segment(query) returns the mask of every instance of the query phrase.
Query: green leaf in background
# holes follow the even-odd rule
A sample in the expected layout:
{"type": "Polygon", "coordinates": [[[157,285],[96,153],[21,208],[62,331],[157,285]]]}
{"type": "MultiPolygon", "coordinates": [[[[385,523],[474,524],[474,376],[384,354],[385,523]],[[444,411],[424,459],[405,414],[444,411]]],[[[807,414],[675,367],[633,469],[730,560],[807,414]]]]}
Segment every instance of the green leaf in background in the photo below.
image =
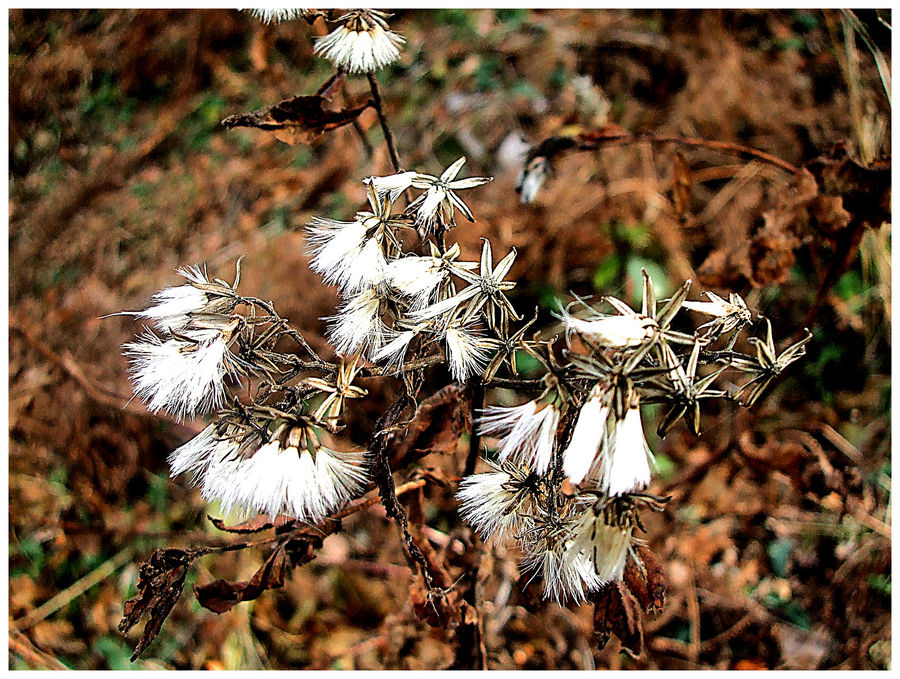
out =
{"type": "Polygon", "coordinates": [[[890,575],[878,574],[871,574],[868,578],[868,586],[872,590],[888,597],[891,597],[891,579],[890,575]]]}
{"type": "Polygon", "coordinates": [[[518,350],[515,354],[517,369],[521,376],[528,377],[533,377],[541,374],[542,367],[538,360],[524,350],[518,350]]]}
{"type": "Polygon", "coordinates": [[[595,290],[599,293],[604,294],[609,288],[615,284],[615,279],[621,267],[619,256],[614,253],[603,261],[593,274],[592,280],[595,290]]]}
{"type": "Polygon", "coordinates": [[[662,481],[667,481],[674,478],[676,469],[674,462],[667,455],[660,453],[656,453],[654,456],[654,468],[657,478],[662,481]]]}
{"type": "Polygon", "coordinates": [[[789,540],[785,538],[781,538],[770,543],[767,547],[767,551],[774,573],[780,577],[785,577],[787,573],[790,555],[793,549],[793,543],[789,540]]]}
{"type": "Polygon", "coordinates": [[[664,299],[671,295],[672,289],[667,272],[660,264],[652,260],[641,257],[632,257],[626,264],[626,274],[630,282],[633,297],[629,301],[636,309],[640,303],[643,280],[641,272],[644,268],[651,277],[658,301],[664,299]]]}

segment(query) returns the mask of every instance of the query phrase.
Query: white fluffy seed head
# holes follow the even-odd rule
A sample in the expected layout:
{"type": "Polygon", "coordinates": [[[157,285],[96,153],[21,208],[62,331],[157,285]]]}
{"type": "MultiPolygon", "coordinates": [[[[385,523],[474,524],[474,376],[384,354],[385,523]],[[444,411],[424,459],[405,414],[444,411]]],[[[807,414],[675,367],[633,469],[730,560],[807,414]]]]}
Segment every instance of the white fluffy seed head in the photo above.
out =
{"type": "Polygon", "coordinates": [[[152,305],[141,311],[124,311],[111,315],[129,315],[150,320],[160,332],[167,333],[171,331],[181,332],[191,324],[191,314],[203,311],[210,303],[210,296],[204,291],[194,285],[208,285],[210,281],[199,266],[177,268],[177,273],[190,281],[188,285],[172,286],[155,293],[151,299],[152,305]]]}
{"type": "Polygon", "coordinates": [[[643,433],[639,407],[632,407],[626,413],[624,419],[615,421],[613,425],[599,465],[597,483],[601,492],[613,497],[642,490],[648,486],[651,480],[651,465],[652,455],[643,433]]]}
{"type": "Polygon", "coordinates": [[[429,321],[443,316],[447,316],[465,302],[478,294],[479,286],[473,285],[469,285],[453,296],[442,299],[420,309],[413,310],[409,314],[410,319],[419,322],[429,321]]]}
{"type": "Polygon", "coordinates": [[[559,409],[554,404],[539,406],[534,400],[523,405],[511,408],[491,406],[485,409],[477,424],[479,434],[502,436],[498,457],[502,460],[509,460],[519,465],[527,467],[540,474],[546,473],[552,458],[556,431],[560,415],[559,409]]]}
{"type": "Polygon", "coordinates": [[[474,332],[463,327],[453,326],[446,330],[444,338],[450,370],[454,380],[462,382],[472,375],[479,374],[483,372],[490,358],[490,348],[484,344],[481,337],[474,332]]]}
{"type": "Polygon", "coordinates": [[[384,328],[379,316],[380,300],[375,291],[370,289],[354,296],[341,307],[337,315],[325,318],[330,324],[327,334],[329,340],[340,354],[348,355],[368,349],[376,354],[383,344],[384,328]]]}
{"type": "Polygon", "coordinates": [[[447,191],[441,184],[436,184],[431,186],[423,196],[417,212],[416,224],[421,227],[426,234],[433,232],[437,221],[437,216],[442,202],[447,198],[447,191]]]}
{"type": "Polygon", "coordinates": [[[439,286],[447,276],[447,272],[439,258],[426,256],[407,256],[391,261],[387,266],[386,278],[390,286],[400,294],[411,301],[411,308],[419,309],[425,306],[433,296],[439,286]]]}
{"type": "Polygon", "coordinates": [[[564,544],[558,540],[550,540],[540,539],[533,542],[526,541],[523,545],[524,554],[521,565],[524,572],[533,574],[532,578],[540,575],[543,581],[543,599],[552,599],[558,604],[565,600],[565,592],[567,588],[564,582],[562,569],[564,552],[564,544]]]}
{"type": "Polygon", "coordinates": [[[162,331],[182,331],[190,325],[192,313],[200,312],[208,305],[209,299],[206,293],[190,285],[184,285],[165,289],[153,295],[152,300],[155,304],[144,310],[134,314],[140,317],[152,320],[157,328],[162,331]]]}
{"type": "Polygon", "coordinates": [[[570,442],[563,455],[563,469],[573,484],[580,484],[591,470],[607,438],[607,422],[609,414],[609,410],[601,393],[595,392],[585,403],[582,407],[575,425],[570,442]]]}
{"type": "Polygon", "coordinates": [[[394,337],[378,350],[371,355],[371,360],[375,362],[380,362],[384,361],[384,367],[389,368],[402,365],[406,355],[410,343],[417,333],[416,331],[409,330],[401,332],[395,332],[394,337]]]}
{"type": "Polygon", "coordinates": [[[588,595],[598,591],[607,582],[596,573],[592,560],[582,552],[570,557],[568,548],[561,567],[563,581],[567,583],[567,594],[576,603],[581,604],[587,599],[588,595]]]}
{"type": "Polygon", "coordinates": [[[565,312],[562,317],[568,333],[575,332],[595,341],[604,346],[614,348],[621,348],[638,346],[651,336],[654,330],[655,322],[650,319],[635,315],[608,316],[589,320],[579,319],[565,312]]]}
{"type": "Polygon", "coordinates": [[[410,171],[386,176],[374,176],[366,178],[364,182],[374,188],[378,197],[382,199],[387,195],[391,203],[395,202],[403,192],[410,188],[414,179],[418,176],[418,173],[410,171]]]}
{"type": "Polygon", "coordinates": [[[185,334],[193,341],[170,338],[164,341],[150,331],[139,336],[138,341],[124,344],[124,353],[131,362],[130,370],[136,396],[147,404],[148,411],[155,413],[165,409],[180,420],[217,409],[224,401],[225,388],[224,379],[232,370],[226,339],[220,330],[193,330],[185,334]]]}
{"type": "Polygon", "coordinates": [[[368,288],[380,288],[386,283],[387,263],[381,245],[376,238],[366,238],[366,225],[359,219],[353,222],[346,222],[316,217],[310,223],[307,228],[309,252],[313,255],[309,268],[321,274],[327,284],[336,285],[346,294],[352,294],[368,288]]]}
{"type": "Polygon", "coordinates": [[[168,457],[168,461],[170,468],[170,476],[174,477],[186,472],[191,472],[195,484],[203,476],[211,463],[216,460],[237,457],[239,447],[236,440],[217,436],[215,425],[209,425],[187,442],[172,452],[168,457]]]}
{"type": "Polygon", "coordinates": [[[320,446],[312,450],[302,446],[288,445],[274,439],[265,443],[250,457],[222,456],[208,464],[201,480],[201,492],[208,501],[219,500],[223,513],[237,509],[246,514],[267,514],[272,517],[285,515],[298,520],[313,522],[319,521],[361,490],[366,480],[366,474],[361,453],[343,453],[320,446]]]}
{"type": "Polygon", "coordinates": [[[248,12],[256,18],[266,24],[292,20],[303,16],[304,9],[286,8],[251,8],[253,9],[243,10],[248,12]]]}
{"type": "Polygon", "coordinates": [[[608,512],[596,512],[590,506],[575,524],[572,534],[572,539],[566,554],[566,561],[574,564],[586,558],[591,565],[598,585],[622,579],[626,560],[631,543],[633,528],[629,525],[622,527],[609,520],[608,512]]]}
{"type": "Polygon", "coordinates": [[[381,289],[385,282],[387,264],[381,246],[375,238],[369,238],[364,243],[357,257],[353,261],[348,261],[345,269],[346,273],[341,284],[342,291],[346,294],[351,294],[369,288],[381,289]]]}
{"type": "Polygon", "coordinates": [[[315,54],[331,61],[335,67],[344,69],[351,73],[369,73],[395,62],[400,56],[400,48],[405,42],[402,37],[374,23],[365,30],[355,30],[344,24],[327,35],[317,40],[313,50],[315,54]]]}
{"type": "Polygon", "coordinates": [[[526,573],[533,572],[535,578],[539,573],[544,581],[543,597],[562,605],[570,601],[576,604],[583,603],[589,593],[596,591],[605,583],[594,572],[593,565],[586,556],[575,557],[571,556],[572,542],[569,528],[563,528],[558,531],[546,532],[542,527],[535,536],[522,541],[523,557],[522,568],[526,573]]]}
{"type": "Polygon", "coordinates": [[[543,598],[562,605],[569,601],[576,604],[582,604],[586,599],[588,594],[599,590],[605,582],[594,571],[593,564],[584,553],[568,559],[568,548],[561,543],[556,550],[545,553],[542,563],[543,568],[542,573],[544,580],[543,598]]]}
{"type": "Polygon", "coordinates": [[[704,302],[686,301],[682,303],[682,307],[707,315],[715,317],[724,317],[733,311],[720,297],[719,301],[715,300],[704,302]]]}
{"type": "Polygon", "coordinates": [[[307,225],[307,236],[308,248],[312,256],[309,268],[321,274],[327,284],[345,286],[349,276],[354,276],[353,267],[362,252],[365,244],[366,228],[360,221],[348,222],[316,217],[307,225]]]}
{"type": "Polygon", "coordinates": [[[510,468],[492,466],[493,471],[468,476],[462,479],[456,496],[460,503],[460,516],[486,541],[499,541],[516,533],[522,525],[524,513],[528,512],[533,505],[532,495],[526,491],[520,492],[526,477],[525,473],[520,470],[515,474],[510,473],[510,468]]]}

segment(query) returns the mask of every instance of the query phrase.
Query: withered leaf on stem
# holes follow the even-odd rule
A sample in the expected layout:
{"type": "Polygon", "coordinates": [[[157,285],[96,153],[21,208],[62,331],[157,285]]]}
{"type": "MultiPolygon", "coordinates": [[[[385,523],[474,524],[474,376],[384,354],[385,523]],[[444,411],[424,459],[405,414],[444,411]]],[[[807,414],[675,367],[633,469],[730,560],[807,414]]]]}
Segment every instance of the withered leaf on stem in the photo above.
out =
{"type": "Polygon", "coordinates": [[[248,581],[231,582],[220,579],[206,585],[195,586],[195,592],[198,602],[204,607],[217,613],[222,613],[228,611],[238,603],[259,597],[264,591],[283,587],[286,572],[287,556],[282,542],[273,552],[266,561],[248,581]]]}
{"type": "Polygon", "coordinates": [[[157,550],[140,566],[138,588],[138,593],[124,604],[124,615],[117,628],[125,635],[147,612],[149,617],[131,659],[136,660],[158,635],[164,622],[182,593],[189,566],[197,558],[208,552],[204,549],[188,550],[170,548],[157,550]]]}
{"type": "Polygon", "coordinates": [[[273,527],[280,528],[295,521],[284,515],[280,515],[272,519],[267,515],[261,515],[235,525],[228,525],[221,519],[210,516],[207,517],[214,526],[221,531],[238,534],[247,534],[260,532],[273,527]]]}
{"type": "Polygon", "coordinates": [[[401,429],[395,430],[388,444],[387,453],[393,469],[401,469],[424,451],[451,454],[455,452],[460,436],[470,428],[470,411],[466,389],[463,385],[451,384],[435,393],[419,405],[413,418],[401,429]]]}
{"type": "Polygon", "coordinates": [[[624,650],[633,657],[639,656],[643,650],[643,632],[638,603],[623,581],[616,581],[605,585],[594,597],[594,629],[598,645],[602,650],[613,633],[621,642],[624,650]]]}
{"type": "Polygon", "coordinates": [[[372,104],[371,100],[360,106],[347,109],[329,110],[324,107],[333,93],[327,89],[324,95],[297,96],[270,107],[243,114],[232,115],[221,121],[224,128],[249,127],[271,131],[277,139],[289,144],[310,143],[320,134],[352,123],[372,104]]]}
{"type": "Polygon", "coordinates": [[[662,611],[665,603],[666,583],[661,567],[650,549],[644,545],[635,545],[634,551],[639,561],[630,556],[627,561],[623,577],[626,585],[646,613],[655,615],[662,611]]]}

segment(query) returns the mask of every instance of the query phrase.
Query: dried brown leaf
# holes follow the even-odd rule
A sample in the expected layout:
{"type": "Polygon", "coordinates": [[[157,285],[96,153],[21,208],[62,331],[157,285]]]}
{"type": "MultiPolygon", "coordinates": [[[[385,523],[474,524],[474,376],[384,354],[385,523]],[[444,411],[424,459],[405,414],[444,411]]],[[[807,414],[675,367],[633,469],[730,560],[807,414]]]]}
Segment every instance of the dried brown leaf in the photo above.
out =
{"type": "Polygon", "coordinates": [[[248,581],[231,582],[220,579],[206,585],[194,587],[198,602],[204,607],[217,613],[222,613],[228,611],[238,603],[259,597],[264,591],[283,587],[286,571],[287,557],[282,543],[273,552],[265,562],[248,581]]]}
{"type": "Polygon", "coordinates": [[[594,631],[600,648],[604,647],[612,634],[619,638],[625,651],[634,658],[643,652],[643,633],[638,602],[622,580],[606,584],[594,597],[594,631]]]}
{"type": "Polygon", "coordinates": [[[627,561],[623,577],[626,585],[646,613],[656,615],[661,612],[665,604],[666,586],[665,578],[661,566],[649,548],[644,545],[636,545],[634,549],[637,560],[631,557],[627,561]]]}
{"type": "Polygon", "coordinates": [[[372,103],[368,102],[360,106],[347,109],[329,110],[325,108],[339,83],[329,81],[319,95],[299,96],[285,100],[273,106],[248,113],[229,116],[222,121],[224,128],[249,127],[271,131],[277,139],[289,144],[310,143],[320,134],[353,123],[372,103]]]}
{"type": "Polygon", "coordinates": [[[131,658],[134,662],[159,634],[162,625],[182,593],[189,566],[204,550],[184,550],[169,548],[155,551],[146,562],[141,564],[139,573],[138,594],[125,602],[123,618],[117,626],[121,633],[127,633],[140,619],[146,612],[151,617],[145,625],[140,639],[131,658]]]}
{"type": "Polygon", "coordinates": [[[228,525],[221,519],[210,516],[207,517],[216,528],[222,531],[238,534],[247,534],[260,532],[273,527],[280,528],[286,525],[294,522],[294,520],[284,515],[280,515],[272,519],[267,515],[261,515],[235,525],[228,525]]]}
{"type": "Polygon", "coordinates": [[[405,426],[394,431],[388,444],[387,453],[393,469],[401,469],[414,459],[421,457],[424,452],[450,454],[455,453],[460,436],[470,428],[470,409],[468,405],[468,397],[465,386],[452,384],[435,393],[419,405],[413,418],[405,426]]]}

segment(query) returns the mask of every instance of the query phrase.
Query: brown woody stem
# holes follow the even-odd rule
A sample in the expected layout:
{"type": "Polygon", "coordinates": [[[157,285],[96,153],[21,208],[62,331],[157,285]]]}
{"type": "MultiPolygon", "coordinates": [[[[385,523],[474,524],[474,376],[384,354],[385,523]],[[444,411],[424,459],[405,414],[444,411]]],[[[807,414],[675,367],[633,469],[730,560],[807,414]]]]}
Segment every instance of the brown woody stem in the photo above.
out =
{"type": "Polygon", "coordinates": [[[799,174],[802,170],[796,166],[778,157],[763,151],[736,143],[698,138],[654,134],[649,132],[638,133],[613,133],[606,135],[585,135],[579,139],[576,148],[583,151],[596,150],[607,145],[646,142],[653,144],[673,144],[708,149],[730,155],[748,157],[764,162],[791,174],[799,174]]]}
{"type": "Polygon", "coordinates": [[[395,172],[400,172],[401,168],[392,133],[390,129],[386,118],[383,111],[383,104],[376,78],[372,72],[368,72],[367,77],[369,82],[374,104],[384,135],[390,156],[395,172]]]}

